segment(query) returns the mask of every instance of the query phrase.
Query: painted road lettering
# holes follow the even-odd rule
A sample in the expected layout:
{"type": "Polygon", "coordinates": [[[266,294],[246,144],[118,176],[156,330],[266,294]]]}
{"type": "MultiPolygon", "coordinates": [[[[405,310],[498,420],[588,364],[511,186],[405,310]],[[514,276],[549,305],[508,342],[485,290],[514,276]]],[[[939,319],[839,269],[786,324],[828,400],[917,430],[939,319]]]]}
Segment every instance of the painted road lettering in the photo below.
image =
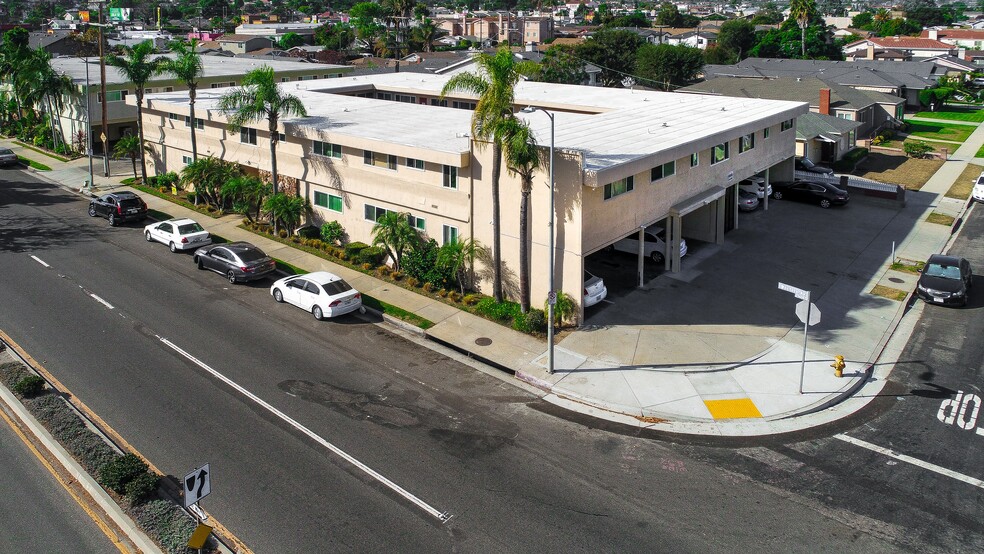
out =
{"type": "Polygon", "coordinates": [[[984,427],[977,427],[982,400],[979,395],[958,391],[953,398],[943,400],[939,409],[937,416],[940,421],[947,425],[954,425],[967,431],[976,428],[976,434],[984,436],[984,427]]]}

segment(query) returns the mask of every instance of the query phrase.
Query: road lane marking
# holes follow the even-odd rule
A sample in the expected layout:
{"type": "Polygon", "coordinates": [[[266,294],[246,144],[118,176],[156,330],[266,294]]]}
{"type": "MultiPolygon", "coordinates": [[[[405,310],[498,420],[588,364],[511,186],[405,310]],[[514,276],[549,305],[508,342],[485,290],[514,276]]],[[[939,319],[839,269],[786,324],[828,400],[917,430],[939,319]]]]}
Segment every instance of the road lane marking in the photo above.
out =
{"type": "Polygon", "coordinates": [[[51,266],[36,256],[35,255],[31,255],[32,260],[33,259],[40,264],[47,268],[50,268],[51,266]]]}
{"type": "Polygon", "coordinates": [[[962,474],[952,470],[899,453],[887,448],[882,447],[842,434],[838,434],[833,437],[846,442],[888,456],[901,461],[909,463],[928,470],[969,484],[984,489],[984,480],[979,479],[962,474]]]}
{"type": "Polygon", "coordinates": [[[443,523],[451,519],[452,515],[438,510],[366,465],[309,429],[206,364],[164,337],[155,335],[160,341],[178,353],[261,406],[310,438],[345,460],[391,490],[420,508],[443,523]]]}
{"type": "Polygon", "coordinates": [[[115,307],[109,303],[108,302],[97,295],[93,293],[89,293],[90,298],[91,297],[111,310],[115,307]]]}

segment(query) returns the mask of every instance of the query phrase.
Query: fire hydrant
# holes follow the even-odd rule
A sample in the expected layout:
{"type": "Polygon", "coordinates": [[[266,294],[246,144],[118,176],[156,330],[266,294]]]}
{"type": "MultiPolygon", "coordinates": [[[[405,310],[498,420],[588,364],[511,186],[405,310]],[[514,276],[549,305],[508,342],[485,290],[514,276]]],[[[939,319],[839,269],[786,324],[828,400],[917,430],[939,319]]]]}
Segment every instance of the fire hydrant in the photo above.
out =
{"type": "Polygon", "coordinates": [[[834,369],[834,373],[836,377],[843,377],[843,371],[846,365],[844,359],[844,355],[837,355],[834,358],[834,362],[830,366],[834,369]]]}

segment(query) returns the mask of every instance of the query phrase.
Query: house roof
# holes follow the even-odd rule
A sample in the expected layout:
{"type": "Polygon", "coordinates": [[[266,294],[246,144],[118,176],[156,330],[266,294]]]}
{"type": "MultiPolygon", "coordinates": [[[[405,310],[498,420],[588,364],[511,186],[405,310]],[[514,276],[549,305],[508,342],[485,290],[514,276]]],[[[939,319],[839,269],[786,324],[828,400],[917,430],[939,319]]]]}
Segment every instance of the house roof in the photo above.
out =
{"type": "MultiPolygon", "coordinates": [[[[820,89],[831,89],[830,107],[849,110],[859,110],[877,103],[867,93],[850,87],[828,82],[815,77],[796,78],[792,77],[762,79],[758,78],[726,78],[720,77],[679,89],[680,92],[695,92],[717,94],[726,96],[807,102],[813,107],[819,107],[820,89]]],[[[894,97],[901,103],[905,100],[894,97]]]]}
{"type": "Polygon", "coordinates": [[[858,128],[862,125],[860,122],[844,119],[833,116],[820,114],[811,112],[797,117],[796,132],[797,139],[808,140],[829,134],[842,135],[858,128]]]}
{"type": "MultiPolygon", "coordinates": [[[[765,125],[773,125],[802,114],[808,109],[804,103],[718,96],[682,94],[521,81],[515,88],[516,105],[532,105],[551,110],[556,121],[555,145],[560,149],[578,151],[584,157],[585,183],[591,185],[608,182],[601,180],[639,164],[664,163],[734,138],[765,125]]],[[[285,88],[305,102],[309,117],[284,119],[284,124],[298,134],[332,142],[337,137],[353,137],[365,143],[374,141],[460,155],[469,152],[472,111],[349,96],[367,90],[383,90],[402,94],[439,95],[449,76],[402,72],[368,76],[347,77],[292,83],[285,88]],[[335,93],[328,102],[325,94],[335,93]]],[[[168,110],[172,106],[188,106],[187,93],[149,94],[148,105],[153,109],[168,110]]],[[[550,136],[551,121],[541,114],[518,113],[530,126],[537,137],[550,136]]],[[[196,107],[204,113],[215,114],[222,91],[199,90],[196,107]]]]}
{"type": "Polygon", "coordinates": [[[897,89],[903,87],[918,90],[931,87],[939,75],[945,74],[945,68],[941,68],[935,64],[910,61],[890,62],[866,60],[842,61],[778,59],[765,58],[748,58],[735,65],[707,65],[703,70],[708,79],[718,75],[724,76],[797,77],[818,76],[828,81],[856,87],[860,86],[897,89]]]}
{"type": "Polygon", "coordinates": [[[245,42],[251,40],[257,39],[270,40],[263,36],[259,35],[237,34],[226,34],[219,37],[215,40],[218,42],[245,42]]]}
{"type": "MultiPolygon", "coordinates": [[[[949,28],[937,30],[937,34],[938,40],[946,39],[961,39],[984,40],[984,30],[980,29],[951,29],[949,28]]],[[[922,38],[928,38],[930,30],[928,29],[922,29],[920,36],[922,38]]]]}
{"type": "Polygon", "coordinates": [[[29,32],[29,45],[31,49],[45,48],[52,45],[70,38],[74,31],[66,30],[56,30],[51,33],[43,32],[29,32]]]}
{"type": "Polygon", "coordinates": [[[925,38],[900,36],[898,37],[871,37],[853,42],[845,45],[844,49],[850,49],[855,46],[859,46],[869,42],[876,46],[884,48],[929,50],[932,49],[951,50],[955,47],[953,45],[936,40],[925,38]]]}

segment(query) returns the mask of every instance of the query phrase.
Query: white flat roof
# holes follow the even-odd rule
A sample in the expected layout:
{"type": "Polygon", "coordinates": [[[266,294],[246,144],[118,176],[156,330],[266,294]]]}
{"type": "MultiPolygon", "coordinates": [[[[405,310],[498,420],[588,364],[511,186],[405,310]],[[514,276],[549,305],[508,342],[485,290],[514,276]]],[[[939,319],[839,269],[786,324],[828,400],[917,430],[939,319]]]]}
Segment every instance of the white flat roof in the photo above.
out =
{"type": "MultiPolygon", "coordinates": [[[[670,161],[741,135],[808,112],[808,104],[796,102],[554,84],[524,81],[517,85],[515,95],[517,105],[529,104],[549,110],[556,116],[555,147],[559,150],[583,151],[586,172],[593,173],[650,157],[670,161]]],[[[284,91],[299,96],[306,106],[309,116],[285,121],[311,130],[306,135],[323,133],[331,143],[333,134],[363,138],[420,148],[459,153],[468,152],[472,111],[468,110],[343,95],[372,85],[377,91],[411,95],[438,95],[449,76],[417,73],[388,73],[281,84],[284,91]]],[[[548,146],[550,142],[550,120],[544,113],[521,113],[516,115],[529,123],[541,145],[548,146]]],[[[216,110],[223,90],[205,90],[198,93],[197,108],[216,110]]],[[[187,103],[186,93],[150,95],[157,102],[187,103]]]]}
{"type": "MultiPolygon", "coordinates": [[[[331,72],[348,66],[328,64],[305,63],[301,62],[230,57],[201,56],[205,77],[230,77],[239,76],[265,65],[274,68],[274,72],[306,71],[311,72],[331,72]]],[[[89,80],[91,85],[98,85],[100,73],[98,55],[87,58],[65,57],[52,58],[51,64],[55,72],[69,76],[75,84],[84,84],[86,80],[86,59],[89,65],[89,80]]],[[[117,68],[106,64],[106,82],[113,85],[130,84],[117,68]]],[[[147,83],[153,88],[155,81],[175,81],[174,77],[168,73],[153,78],[147,83]]],[[[163,57],[173,58],[174,54],[164,54],[163,57]]]]}

